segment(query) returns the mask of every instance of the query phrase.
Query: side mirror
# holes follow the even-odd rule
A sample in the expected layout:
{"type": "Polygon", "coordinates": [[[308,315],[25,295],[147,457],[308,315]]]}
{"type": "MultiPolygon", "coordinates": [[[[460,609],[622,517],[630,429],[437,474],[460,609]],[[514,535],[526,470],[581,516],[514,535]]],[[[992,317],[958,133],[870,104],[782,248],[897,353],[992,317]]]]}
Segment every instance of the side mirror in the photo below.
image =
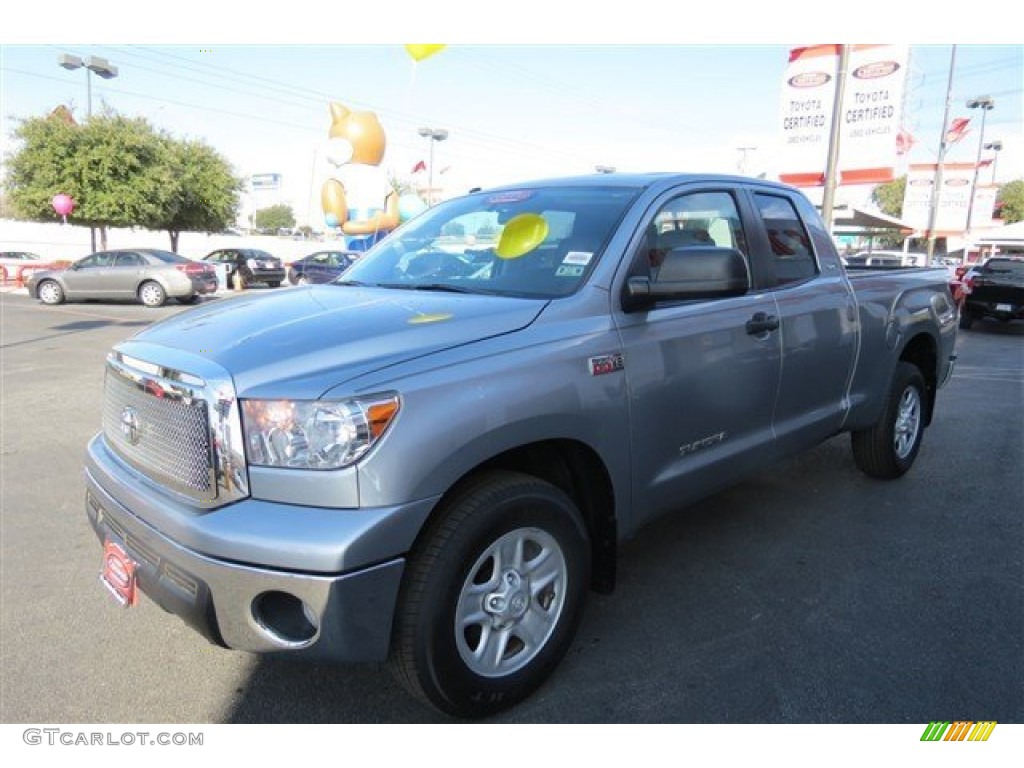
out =
{"type": "Polygon", "coordinates": [[[644,276],[628,278],[623,297],[623,309],[626,313],[646,310],[661,302],[722,298],[743,295],[750,289],[750,275],[746,261],[740,252],[732,248],[708,247],[688,247],[669,250],[654,279],[644,276]]]}

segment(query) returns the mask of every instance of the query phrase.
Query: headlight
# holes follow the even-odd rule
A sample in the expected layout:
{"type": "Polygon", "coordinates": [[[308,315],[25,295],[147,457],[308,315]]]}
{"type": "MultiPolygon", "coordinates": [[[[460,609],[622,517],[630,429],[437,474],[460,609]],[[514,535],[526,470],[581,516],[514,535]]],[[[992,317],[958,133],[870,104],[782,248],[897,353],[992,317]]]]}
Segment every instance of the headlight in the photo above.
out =
{"type": "Polygon", "coordinates": [[[308,469],[336,469],[351,465],[360,459],[384,433],[400,409],[400,399],[394,392],[378,395],[335,401],[242,400],[243,426],[248,461],[251,465],[308,469]]]}
{"type": "Polygon", "coordinates": [[[257,260],[253,258],[249,258],[246,262],[249,268],[253,269],[257,268],[258,264],[257,260]]]}

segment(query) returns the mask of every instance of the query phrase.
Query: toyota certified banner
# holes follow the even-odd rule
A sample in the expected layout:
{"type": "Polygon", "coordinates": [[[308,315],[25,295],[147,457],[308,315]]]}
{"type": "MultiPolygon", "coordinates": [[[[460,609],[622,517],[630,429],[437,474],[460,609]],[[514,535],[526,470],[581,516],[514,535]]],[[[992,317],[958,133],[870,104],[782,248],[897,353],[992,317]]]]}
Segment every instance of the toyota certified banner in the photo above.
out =
{"type": "MultiPolygon", "coordinates": [[[[935,230],[938,235],[959,235],[964,232],[967,222],[967,213],[975,171],[975,163],[943,163],[942,189],[936,214],[935,230]]],[[[909,168],[901,219],[914,228],[924,232],[927,228],[936,172],[936,164],[912,164],[909,168]]],[[[997,187],[992,185],[979,185],[975,191],[973,211],[971,217],[972,229],[988,227],[991,223],[996,197],[997,187]]]]}
{"type": "MultiPolygon", "coordinates": [[[[851,45],[840,121],[839,184],[883,183],[893,180],[902,112],[902,102],[909,50],[907,46],[879,45],[851,45]]],[[[824,184],[838,67],[839,45],[825,45],[792,49],[782,88],[781,126],[783,137],[782,181],[798,186],[819,186],[824,184]]]]}

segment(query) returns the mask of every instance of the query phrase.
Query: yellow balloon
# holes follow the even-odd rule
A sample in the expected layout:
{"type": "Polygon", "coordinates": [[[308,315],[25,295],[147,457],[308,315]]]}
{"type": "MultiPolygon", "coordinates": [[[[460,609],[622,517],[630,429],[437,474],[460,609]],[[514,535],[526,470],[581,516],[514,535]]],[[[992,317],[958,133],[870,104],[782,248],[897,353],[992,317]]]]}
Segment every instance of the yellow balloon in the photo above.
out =
{"type": "Polygon", "coordinates": [[[497,246],[495,250],[497,256],[503,259],[513,259],[518,258],[532,251],[545,240],[549,232],[549,227],[542,215],[531,213],[526,213],[516,216],[507,222],[502,232],[497,246]]]}
{"type": "Polygon", "coordinates": [[[418,62],[430,57],[447,46],[443,44],[406,44],[405,48],[414,61],[418,62]]]}

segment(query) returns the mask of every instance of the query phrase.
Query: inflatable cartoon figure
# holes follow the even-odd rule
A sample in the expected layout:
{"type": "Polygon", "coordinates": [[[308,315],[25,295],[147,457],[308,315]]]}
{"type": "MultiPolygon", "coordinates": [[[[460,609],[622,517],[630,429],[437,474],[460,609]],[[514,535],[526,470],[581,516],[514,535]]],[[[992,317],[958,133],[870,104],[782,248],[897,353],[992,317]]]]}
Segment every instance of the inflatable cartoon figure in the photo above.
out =
{"type": "Polygon", "coordinates": [[[380,166],[385,150],[385,134],[375,114],[371,112],[354,112],[337,103],[332,103],[330,107],[332,118],[328,159],[336,168],[333,178],[327,179],[322,188],[322,205],[327,225],[340,228],[347,238],[347,248],[358,251],[367,250],[399,225],[399,199],[380,166]]]}

